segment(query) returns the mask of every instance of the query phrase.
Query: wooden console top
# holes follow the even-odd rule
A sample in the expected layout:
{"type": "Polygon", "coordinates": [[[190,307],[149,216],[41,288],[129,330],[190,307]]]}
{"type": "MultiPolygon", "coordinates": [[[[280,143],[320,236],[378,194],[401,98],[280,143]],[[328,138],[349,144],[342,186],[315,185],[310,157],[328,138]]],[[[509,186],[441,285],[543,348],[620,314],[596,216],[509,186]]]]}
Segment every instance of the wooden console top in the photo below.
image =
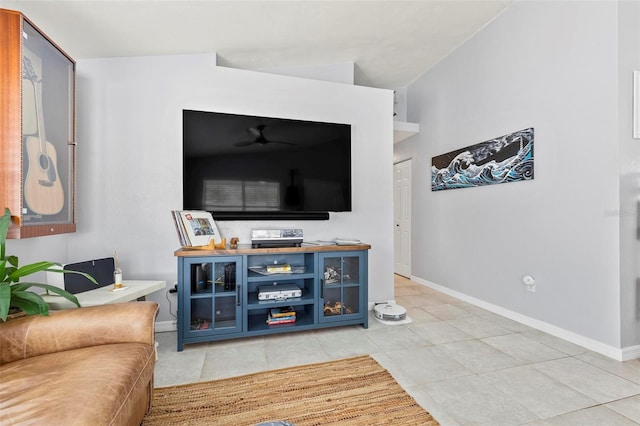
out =
{"type": "Polygon", "coordinates": [[[174,256],[181,257],[216,256],[227,255],[242,255],[246,254],[253,255],[288,253],[334,252],[339,251],[349,251],[368,250],[372,247],[367,244],[359,244],[355,245],[334,245],[318,246],[312,245],[308,246],[296,247],[262,248],[252,248],[251,245],[239,245],[237,249],[219,249],[213,250],[184,247],[179,249],[174,252],[174,256]]]}

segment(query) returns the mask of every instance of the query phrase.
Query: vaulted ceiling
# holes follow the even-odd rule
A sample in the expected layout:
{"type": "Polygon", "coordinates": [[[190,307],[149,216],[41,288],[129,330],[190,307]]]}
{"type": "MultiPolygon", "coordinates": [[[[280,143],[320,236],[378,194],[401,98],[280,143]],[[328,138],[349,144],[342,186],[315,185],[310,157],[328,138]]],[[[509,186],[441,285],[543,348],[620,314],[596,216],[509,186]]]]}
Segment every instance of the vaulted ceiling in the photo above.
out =
{"type": "Polygon", "coordinates": [[[65,0],[0,0],[0,7],[21,11],[74,59],[132,56],[205,53],[217,52],[219,65],[245,69],[257,69],[317,65],[351,62],[355,63],[355,83],[361,85],[392,89],[406,86],[479,30],[508,6],[511,0],[449,0],[379,1],[357,0],[280,1],[266,0],[249,1],[195,0],[65,0]]]}

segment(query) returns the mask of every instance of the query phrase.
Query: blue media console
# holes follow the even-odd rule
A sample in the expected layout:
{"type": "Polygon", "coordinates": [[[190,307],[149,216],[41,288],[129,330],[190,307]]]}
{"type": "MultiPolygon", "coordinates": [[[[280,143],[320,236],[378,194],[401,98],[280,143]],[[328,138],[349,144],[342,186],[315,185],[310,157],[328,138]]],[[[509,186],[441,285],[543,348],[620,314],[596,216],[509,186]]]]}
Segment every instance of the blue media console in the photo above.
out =
{"type": "Polygon", "coordinates": [[[182,248],[174,253],[178,260],[178,329],[177,350],[182,351],[185,344],[357,324],[368,327],[368,244],[347,245],[259,248],[241,247],[237,249],[209,250],[182,248]],[[294,285],[299,291],[299,297],[288,297],[294,285]]]}

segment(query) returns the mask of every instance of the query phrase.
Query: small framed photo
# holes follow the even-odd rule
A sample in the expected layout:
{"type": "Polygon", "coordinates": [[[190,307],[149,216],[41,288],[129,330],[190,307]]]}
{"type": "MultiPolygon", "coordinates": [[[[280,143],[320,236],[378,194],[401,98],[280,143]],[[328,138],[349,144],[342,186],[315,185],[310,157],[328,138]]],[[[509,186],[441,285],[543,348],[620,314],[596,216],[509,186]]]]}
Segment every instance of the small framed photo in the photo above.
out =
{"type": "Polygon", "coordinates": [[[208,245],[211,240],[213,240],[214,244],[220,244],[222,237],[212,216],[211,213],[204,211],[180,211],[179,215],[181,219],[184,231],[185,231],[190,246],[201,246],[208,245]]]}

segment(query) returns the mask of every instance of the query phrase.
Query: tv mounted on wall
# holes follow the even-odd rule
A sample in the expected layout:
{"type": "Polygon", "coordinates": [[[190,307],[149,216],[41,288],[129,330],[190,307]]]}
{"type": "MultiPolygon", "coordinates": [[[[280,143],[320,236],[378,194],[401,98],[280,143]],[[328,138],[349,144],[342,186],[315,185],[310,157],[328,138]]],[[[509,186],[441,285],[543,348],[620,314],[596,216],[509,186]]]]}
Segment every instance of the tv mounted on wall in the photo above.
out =
{"type": "Polygon", "coordinates": [[[209,210],[216,220],[276,220],[295,219],[306,220],[329,219],[329,212],[351,211],[351,126],[347,124],[319,122],[203,111],[183,110],[183,210],[209,210]]]}

